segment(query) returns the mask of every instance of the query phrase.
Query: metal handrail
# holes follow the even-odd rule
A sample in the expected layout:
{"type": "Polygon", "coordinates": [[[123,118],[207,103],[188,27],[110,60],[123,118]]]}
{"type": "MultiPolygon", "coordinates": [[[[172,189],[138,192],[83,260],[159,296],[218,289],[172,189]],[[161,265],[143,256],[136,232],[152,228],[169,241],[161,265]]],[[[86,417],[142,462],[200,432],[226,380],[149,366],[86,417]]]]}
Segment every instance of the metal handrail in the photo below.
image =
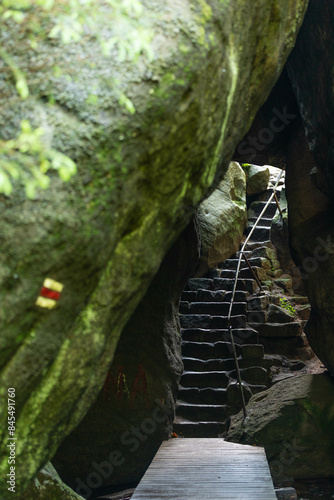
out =
{"type": "Polygon", "coordinates": [[[243,258],[247,261],[243,255],[244,250],[250,238],[266,210],[268,206],[274,197],[277,204],[281,213],[278,200],[276,194],[276,190],[279,182],[282,176],[284,171],[282,170],[278,176],[275,183],[272,194],[268,200],[265,206],[258,217],[255,223],[247,237],[239,253],[239,257],[234,283],[231,301],[230,304],[228,316],[228,330],[231,341],[232,350],[237,372],[237,378],[240,390],[242,402],[242,407],[245,421],[247,415],[246,406],[239,365],[236,350],[231,324],[231,320],[232,310],[234,302],[237,285],[238,276],[240,271],[241,259],[243,258]]]}

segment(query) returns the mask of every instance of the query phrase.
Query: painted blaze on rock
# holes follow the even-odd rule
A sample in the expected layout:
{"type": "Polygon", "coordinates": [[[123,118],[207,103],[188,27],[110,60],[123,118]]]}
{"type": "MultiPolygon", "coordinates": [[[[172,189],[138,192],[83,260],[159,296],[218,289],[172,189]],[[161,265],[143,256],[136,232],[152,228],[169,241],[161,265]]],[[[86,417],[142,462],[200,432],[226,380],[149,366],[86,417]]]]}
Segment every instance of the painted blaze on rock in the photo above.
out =
{"type": "MultiPolygon", "coordinates": [[[[224,1],[166,2],[162,5],[146,0],[145,21],[155,32],[153,43],[156,58],[150,63],[143,56],[136,65],[101,56],[98,44],[86,37],[77,45],[60,47],[52,40],[39,40],[37,65],[34,49],[10,45],[17,34],[17,28],[8,23],[1,33],[1,43],[19,67],[26,67],[31,96],[23,102],[18,98],[9,72],[1,72],[1,137],[5,139],[16,136],[21,119],[29,117],[33,127],[43,125],[52,146],[70,156],[78,164],[78,175],[65,185],[51,173],[51,187],[28,202],[19,188],[12,199],[0,199],[1,271],[0,317],[2,333],[0,343],[1,399],[5,400],[7,387],[15,387],[17,392],[17,491],[22,491],[40,468],[55,452],[62,439],[77,425],[93,402],[104,381],[122,330],[147,288],[167,250],[190,218],[191,212],[205,197],[214,181],[221,177],[235,148],[276,80],[293,45],[307,5],[307,0],[224,1]],[[46,277],[65,284],[59,305],[50,311],[36,307],[35,302],[46,277]],[[115,77],[138,111],[132,117],[119,105],[113,82],[115,77]],[[97,98],[94,104],[88,99],[91,87],[95,89],[97,98]],[[52,66],[60,67],[62,74],[50,72],[52,66]]],[[[0,416],[3,442],[0,458],[1,492],[6,490],[7,457],[6,440],[6,408],[2,407],[0,416]]],[[[104,30],[113,25],[106,12],[104,30]]]]}

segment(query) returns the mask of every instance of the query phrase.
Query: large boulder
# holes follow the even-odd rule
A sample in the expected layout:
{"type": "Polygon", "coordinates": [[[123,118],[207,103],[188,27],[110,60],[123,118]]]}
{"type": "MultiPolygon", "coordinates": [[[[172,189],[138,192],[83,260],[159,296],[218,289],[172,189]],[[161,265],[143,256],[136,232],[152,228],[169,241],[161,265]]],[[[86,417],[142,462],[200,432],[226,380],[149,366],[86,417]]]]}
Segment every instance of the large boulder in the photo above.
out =
{"type": "Polygon", "coordinates": [[[251,164],[244,167],[246,172],[247,182],[247,194],[248,196],[259,194],[267,190],[270,178],[270,170],[268,166],[260,166],[251,164]]]}
{"type": "MultiPolygon", "coordinates": [[[[21,119],[29,119],[33,127],[43,126],[48,145],[70,156],[78,164],[78,174],[65,185],[53,171],[49,189],[28,200],[19,184],[12,198],[0,197],[1,274],[0,311],[1,323],[0,358],[1,380],[0,398],[7,401],[7,388],[16,388],[16,487],[19,495],[39,469],[56,451],[60,443],[81,420],[97,397],[110,367],[121,332],[144,295],[166,252],[189,221],[193,211],[222,177],[235,148],[277,79],[293,46],[307,6],[307,0],[209,1],[158,2],[145,0],[145,25],[153,31],[154,59],[149,61],[144,54],[136,61],[118,60],[116,50],[108,57],[101,54],[100,45],[89,32],[76,44],[62,46],[49,37],[37,39],[37,52],[30,43],[30,23],[18,26],[9,20],[1,27],[1,47],[14,68],[23,68],[30,86],[30,96],[23,101],[17,95],[11,71],[1,71],[0,135],[3,140],[16,137],[21,119]],[[57,281],[63,289],[57,308],[50,310],[39,307],[35,302],[46,279],[57,281]],[[132,100],[136,113],[132,115],[119,103],[121,94],[132,100]]],[[[1,405],[0,491],[5,491],[8,468],[7,427],[7,407],[1,405]]],[[[115,25],[112,11],[105,8],[103,19],[95,32],[110,34],[115,25]]],[[[52,16],[47,12],[37,25],[46,26],[52,16]]]]}
{"type": "Polygon", "coordinates": [[[39,472],[32,483],[20,498],[20,500],[83,500],[83,497],[74,492],[71,488],[64,484],[51,463],[47,463],[43,469],[39,472]]]}
{"type": "Polygon", "coordinates": [[[268,460],[274,480],[277,484],[281,484],[290,478],[325,478],[334,476],[334,456],[333,452],[334,432],[334,379],[326,372],[321,374],[311,375],[302,375],[280,381],[269,389],[254,396],[250,400],[247,407],[247,417],[245,422],[241,413],[233,417],[227,438],[230,441],[265,447],[268,460]]]}
{"type": "Polygon", "coordinates": [[[238,250],[247,221],[246,192],[246,178],[243,170],[237,162],[231,162],[224,178],[219,184],[217,188],[199,207],[197,214],[199,236],[201,245],[201,257],[195,276],[202,276],[210,269],[215,267],[238,250]]]}

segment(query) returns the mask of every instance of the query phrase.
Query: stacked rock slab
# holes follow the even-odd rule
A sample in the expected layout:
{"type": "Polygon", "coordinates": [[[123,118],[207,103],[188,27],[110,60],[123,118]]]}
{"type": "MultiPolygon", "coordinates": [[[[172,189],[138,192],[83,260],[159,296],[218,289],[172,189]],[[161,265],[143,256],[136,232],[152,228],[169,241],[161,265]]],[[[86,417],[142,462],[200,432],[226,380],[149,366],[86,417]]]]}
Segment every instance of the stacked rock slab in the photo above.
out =
{"type": "MultiPolygon", "coordinates": [[[[228,329],[228,315],[239,255],[238,251],[235,256],[227,260],[216,269],[212,269],[206,277],[190,279],[181,299],[180,316],[184,370],[180,383],[174,428],[175,432],[186,437],[214,437],[225,432],[229,423],[229,418],[242,408],[240,389],[237,384],[236,369],[228,329]]],[[[305,308],[305,298],[295,296],[291,288],[291,277],[283,275],[275,248],[270,240],[270,226],[278,205],[272,201],[265,212],[260,225],[253,232],[245,253],[258,280],[257,282],[243,258],[232,311],[231,323],[241,372],[246,402],[254,394],[269,387],[273,375],[283,364],[294,370],[295,364],[286,358],[306,357],[307,342],[303,330],[304,321],[296,313],[294,308],[305,308]],[[290,296],[294,306],[288,307],[285,295],[290,296]],[[258,281],[262,283],[262,291],[258,285],[258,281]]],[[[245,234],[249,234],[257,217],[262,211],[273,190],[269,190],[260,196],[261,200],[252,203],[248,212],[249,219],[245,234]]],[[[305,364],[299,363],[297,368],[303,368],[305,364]]]]}

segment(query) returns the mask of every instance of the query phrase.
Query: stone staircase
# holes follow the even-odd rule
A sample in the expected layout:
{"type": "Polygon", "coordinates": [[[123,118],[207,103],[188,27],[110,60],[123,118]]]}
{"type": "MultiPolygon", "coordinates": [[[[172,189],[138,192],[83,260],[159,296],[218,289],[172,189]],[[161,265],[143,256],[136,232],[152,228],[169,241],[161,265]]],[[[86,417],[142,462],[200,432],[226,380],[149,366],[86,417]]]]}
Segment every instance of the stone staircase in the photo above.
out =
{"type": "MultiPolygon", "coordinates": [[[[240,393],[236,378],[236,370],[228,330],[228,316],[239,252],[232,258],[228,259],[217,269],[211,270],[206,277],[190,279],[181,297],[180,316],[184,370],[180,383],[174,428],[175,433],[187,437],[216,437],[223,434],[227,430],[230,416],[238,412],[242,407],[240,393]]],[[[293,370],[296,365],[300,370],[304,365],[286,358],[301,355],[301,350],[308,345],[303,331],[303,321],[293,313],[294,308],[290,303],[284,302],[286,294],[290,294],[294,301],[305,304],[305,297],[295,297],[289,283],[289,277],[284,276],[273,245],[270,240],[270,226],[277,209],[276,202],[270,202],[259,227],[255,229],[247,246],[246,256],[262,285],[261,291],[248,266],[242,261],[232,313],[231,321],[241,373],[246,401],[254,394],[269,387],[273,374],[281,369],[284,364],[293,370]]],[[[256,201],[251,204],[248,213],[249,217],[245,235],[249,234],[256,219],[265,206],[265,201],[256,201]]],[[[265,196],[270,196],[270,190],[265,196]]]]}

